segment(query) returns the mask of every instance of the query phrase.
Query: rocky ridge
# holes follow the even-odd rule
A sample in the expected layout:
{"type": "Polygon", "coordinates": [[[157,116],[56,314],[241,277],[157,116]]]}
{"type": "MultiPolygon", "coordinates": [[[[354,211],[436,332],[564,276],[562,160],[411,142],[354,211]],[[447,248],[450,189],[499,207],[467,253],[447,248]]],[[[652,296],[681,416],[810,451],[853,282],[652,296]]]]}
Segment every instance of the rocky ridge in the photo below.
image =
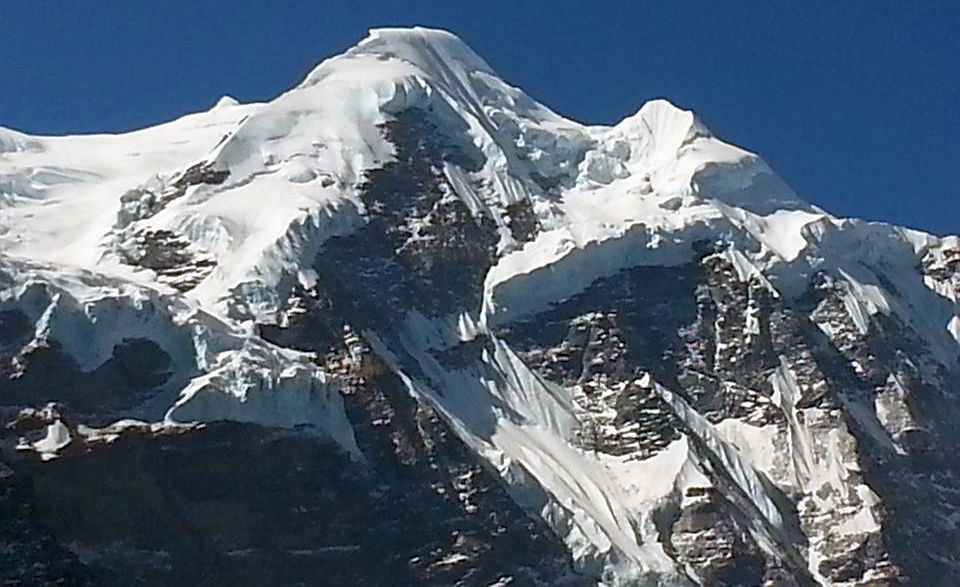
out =
{"type": "Polygon", "coordinates": [[[696,116],[659,99],[613,127],[590,127],[562,118],[503,81],[481,58],[450,33],[421,29],[378,29],[352,49],[317,66],[300,85],[266,104],[230,102],[158,127],[115,136],[36,138],[4,130],[0,137],[0,408],[0,506],[9,512],[0,576],[14,584],[319,584],[321,578],[354,584],[522,585],[950,585],[958,569],[955,389],[960,381],[959,240],[833,216],[797,197],[758,156],[717,139],[696,116]],[[91,140],[103,156],[89,158],[91,140]]]}

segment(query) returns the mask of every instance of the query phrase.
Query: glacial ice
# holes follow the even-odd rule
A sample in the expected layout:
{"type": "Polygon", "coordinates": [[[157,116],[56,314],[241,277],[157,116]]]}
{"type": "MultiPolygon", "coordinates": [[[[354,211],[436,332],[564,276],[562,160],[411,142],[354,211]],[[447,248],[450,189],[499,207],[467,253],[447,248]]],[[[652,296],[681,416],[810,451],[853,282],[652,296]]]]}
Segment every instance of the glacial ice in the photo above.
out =
{"type": "MultiPolygon", "coordinates": [[[[142,337],[156,342],[172,357],[176,372],[160,401],[123,416],[153,422],[227,419],[283,427],[307,427],[359,454],[334,381],[304,354],[274,347],[255,335],[254,323],[284,324],[290,288],[317,281],[309,265],[327,239],[351,233],[365,223],[358,195],[366,173],[390,161],[395,151],[377,127],[410,107],[429,110],[484,154],[482,168],[472,173],[451,164],[442,171],[470,210],[495,218],[500,233],[499,258],[486,277],[482,308],[467,308],[452,320],[408,316],[398,342],[364,334],[416,396],[436,407],[458,434],[502,476],[517,500],[546,519],[571,549],[578,568],[599,576],[606,571],[622,578],[648,573],[680,582],[686,579],[657,541],[653,515],[692,487],[714,485],[722,474],[738,497],[763,515],[754,533],[777,556],[792,557],[793,537],[770,490],[770,484],[813,491],[823,485],[840,490],[851,482],[850,435],[842,430],[815,439],[809,428],[821,415],[796,406],[801,393],[789,366],[781,365],[772,382],[790,425],[785,435],[731,420],[711,425],[676,394],[646,379],[683,420],[690,432],[651,459],[628,462],[576,448],[571,438],[578,424],[568,390],[540,379],[491,330],[575,295],[598,279],[640,265],[678,266],[692,260],[696,243],[719,244],[742,280],[758,278],[777,296],[802,293],[818,268],[828,267],[843,277],[844,307],[861,333],[871,329],[875,315],[906,314],[945,362],[960,356],[960,315],[953,285],[912,273],[923,257],[956,246],[956,241],[882,224],[837,218],[798,198],[757,155],[717,139],[694,114],[661,99],[648,102],[635,114],[611,127],[589,126],[561,117],[503,80],[465,44],[449,33],[418,28],[376,30],[348,52],[321,62],[298,86],[264,104],[240,104],[225,96],[211,109],[157,126],[117,135],[34,137],[0,127],[0,308],[23,311],[34,325],[34,344],[53,338],[86,370],[95,369],[123,339],[142,337]],[[169,230],[216,258],[217,266],[196,287],[182,294],[158,282],[156,272],[120,263],[113,245],[125,230],[169,230]],[[126,215],[120,197],[134,198],[130,210],[142,210],[197,164],[228,174],[222,183],[194,183],[155,213],[126,215]],[[492,344],[479,361],[455,372],[442,367],[428,351],[486,335],[492,344]],[[530,242],[518,245],[506,231],[502,207],[528,200],[543,230],[530,242]],[[779,462],[771,446],[788,444],[790,463],[779,462]],[[887,269],[882,278],[863,268],[865,262],[887,269]]],[[[866,485],[855,483],[858,509],[844,520],[840,533],[875,530],[874,497],[866,485]]],[[[55,423],[35,449],[53,455],[70,439],[55,423]]],[[[879,421],[895,430],[894,397],[877,403],[879,421]]],[[[831,493],[810,507],[850,505],[831,493]]]]}

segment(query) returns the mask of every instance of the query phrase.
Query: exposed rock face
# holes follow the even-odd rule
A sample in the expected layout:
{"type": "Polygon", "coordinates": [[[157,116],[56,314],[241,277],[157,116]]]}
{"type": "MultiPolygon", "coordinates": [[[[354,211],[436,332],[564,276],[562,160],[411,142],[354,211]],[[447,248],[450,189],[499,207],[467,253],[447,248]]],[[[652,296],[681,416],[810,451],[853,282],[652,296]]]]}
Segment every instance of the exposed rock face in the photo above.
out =
{"type": "Polygon", "coordinates": [[[162,211],[173,201],[183,197],[190,187],[198,185],[220,185],[229,177],[229,170],[216,170],[209,163],[204,162],[193,165],[169,181],[159,176],[154,184],[128,191],[120,197],[121,207],[117,217],[117,228],[124,228],[137,221],[147,219],[162,211]]]}
{"type": "Polygon", "coordinates": [[[207,277],[216,265],[216,261],[209,255],[195,250],[188,241],[169,231],[141,231],[134,234],[131,239],[125,242],[119,252],[121,259],[127,264],[152,270],[157,274],[157,281],[169,285],[182,292],[189,291],[207,277]]]}
{"type": "MultiPolygon", "coordinates": [[[[50,549],[68,543],[81,561],[50,571],[51,579],[73,584],[93,576],[98,584],[233,584],[258,585],[335,583],[381,585],[586,585],[592,582],[573,573],[568,553],[545,524],[522,510],[510,497],[495,474],[457,438],[433,408],[412,399],[403,384],[351,328],[351,320],[368,327],[385,323],[393,312],[416,307],[428,313],[455,306],[464,296],[478,299],[485,270],[492,261],[496,236],[488,218],[474,218],[436,171],[447,157],[457,157],[426,118],[410,112],[383,129],[397,144],[398,161],[371,175],[364,193],[370,223],[363,233],[333,240],[318,258],[319,286],[296,292],[298,309],[285,328],[262,325],[261,335],[284,346],[315,352],[322,366],[338,377],[363,460],[354,461],[334,447],[302,435],[245,425],[220,424],[174,435],[158,435],[135,427],[107,443],[81,446],[74,426],[74,448],[60,451],[55,463],[39,465],[23,456],[11,463],[36,489],[32,495],[14,494],[18,507],[40,509],[28,521],[57,536],[50,549]],[[108,474],[123,481],[104,490],[99,483],[108,474]],[[339,271],[343,279],[336,288],[324,288],[339,271]],[[363,279],[349,280],[360,264],[363,279]],[[60,486],[76,487],[63,495],[60,486]]],[[[164,379],[148,381],[163,365],[151,363],[149,344],[134,341],[115,351],[115,357],[87,376],[52,346],[21,358],[23,374],[6,382],[5,404],[55,399],[84,410],[105,406],[114,378],[129,397],[142,383],[160,386],[164,379]],[[53,385],[50,370],[76,382],[71,393],[44,393],[32,379],[53,385]],[[91,391],[80,383],[91,376],[104,388],[91,391]]],[[[21,314],[4,313],[13,350],[16,337],[29,338],[29,324],[21,314]]],[[[28,439],[21,423],[8,429],[22,443],[28,439]]],[[[20,581],[27,571],[10,569],[10,576],[20,581]]],[[[26,535],[16,548],[30,547],[26,535]]],[[[158,270],[157,262],[140,264],[158,270]]]]}
{"type": "Polygon", "coordinates": [[[457,144],[438,127],[426,112],[413,110],[403,112],[380,129],[396,148],[395,160],[368,174],[361,190],[361,199],[368,213],[368,221],[364,228],[348,235],[330,239],[314,264],[322,286],[339,288],[334,296],[349,301],[365,315],[361,326],[373,325],[377,312],[380,323],[400,317],[403,309],[417,307],[430,314],[448,314],[462,307],[479,305],[485,271],[493,264],[497,237],[492,219],[480,213],[474,214],[456,193],[443,172],[445,164],[476,170],[480,153],[464,151],[467,147],[457,144]]]}
{"type": "MultiPolygon", "coordinates": [[[[18,336],[20,344],[12,344],[6,350],[0,345],[0,389],[3,399],[0,405],[15,405],[34,406],[53,401],[68,403],[71,408],[89,417],[92,424],[106,424],[116,412],[149,400],[170,377],[170,357],[154,342],[145,338],[125,340],[113,348],[112,356],[93,370],[86,371],[68,354],[64,352],[56,340],[47,340],[38,345],[29,339],[33,332],[27,331],[18,336]]],[[[10,333],[17,332],[19,324],[27,324],[26,316],[16,311],[9,311],[0,319],[11,328],[10,333]]]]}
{"type": "Polygon", "coordinates": [[[150,218],[161,212],[172,202],[185,196],[191,186],[223,184],[231,173],[227,170],[216,170],[210,163],[202,162],[191,166],[170,182],[158,177],[153,184],[132,190],[121,196],[121,208],[117,217],[112,247],[122,263],[154,271],[158,281],[183,292],[191,290],[208,276],[216,265],[215,258],[173,230],[138,227],[136,223],[150,218]]]}
{"type": "MultiPolygon", "coordinates": [[[[21,136],[0,160],[0,183],[14,192],[0,219],[0,286],[0,578],[12,585],[636,585],[952,585],[960,575],[960,403],[960,247],[955,239],[833,217],[796,197],[757,156],[718,140],[690,113],[656,100],[614,127],[588,127],[563,119],[499,79],[485,63],[451,34],[419,29],[377,31],[344,55],[324,62],[291,92],[263,105],[224,104],[164,129],[190,134],[181,154],[137,145],[136,157],[155,162],[129,177],[129,190],[102,203],[118,214],[105,234],[79,234],[65,246],[97,245],[68,262],[39,248],[52,230],[30,224],[70,195],[38,179],[21,190],[22,156],[45,157],[44,139],[21,136]]],[[[100,167],[70,180],[94,194],[100,167]]]]}
{"type": "MultiPolygon", "coordinates": [[[[867,333],[860,332],[845,309],[842,294],[829,276],[821,274],[806,297],[790,303],[776,298],[757,280],[741,281],[728,263],[709,255],[697,266],[681,269],[635,269],[596,283],[580,295],[543,314],[513,324],[503,335],[545,377],[574,387],[574,399],[584,412],[579,439],[586,449],[644,459],[667,447],[684,431],[670,407],[632,382],[641,372],[649,372],[679,393],[712,423],[741,422],[750,426],[774,428],[786,444],[765,474],[795,497],[800,531],[818,546],[822,560],[814,570],[833,583],[888,581],[952,576],[955,561],[944,521],[957,506],[950,492],[942,493],[936,487],[954,486],[953,431],[930,434],[945,407],[938,387],[926,382],[920,366],[927,366],[927,381],[956,380],[956,372],[935,364],[913,332],[894,318],[879,319],[867,333]],[[881,534],[837,531],[870,505],[883,502],[888,522],[881,534]],[[813,483],[818,468],[831,459],[843,459],[840,487],[821,477],[822,486],[813,483]],[[912,520],[898,519],[898,511],[911,512],[912,520]],[[921,463],[935,460],[936,474],[921,463]],[[932,473],[946,482],[929,484],[932,473]],[[888,432],[890,440],[883,440],[881,427],[888,432]]],[[[763,551],[744,531],[736,532],[738,515],[727,502],[710,498],[711,490],[691,500],[689,492],[671,530],[671,544],[705,584],[720,584],[727,560],[759,572],[750,580],[746,574],[730,584],[754,584],[763,574],[763,551]]]]}
{"type": "Polygon", "coordinates": [[[3,467],[2,494],[4,550],[0,559],[0,577],[13,584],[36,585],[165,585],[174,584],[310,585],[327,583],[417,585],[490,584],[509,579],[522,584],[576,585],[585,583],[570,574],[567,555],[543,525],[523,514],[491,476],[430,411],[418,407],[390,380],[378,379],[354,395],[351,408],[368,461],[360,464],[312,438],[240,424],[217,424],[198,431],[159,435],[130,429],[111,442],[69,452],[49,463],[21,459],[3,467]]]}
{"type": "Polygon", "coordinates": [[[0,578],[8,585],[43,585],[88,586],[96,585],[93,574],[79,560],[76,554],[72,552],[38,519],[36,495],[29,478],[4,463],[0,463],[0,538],[4,547],[0,550],[0,578]]]}

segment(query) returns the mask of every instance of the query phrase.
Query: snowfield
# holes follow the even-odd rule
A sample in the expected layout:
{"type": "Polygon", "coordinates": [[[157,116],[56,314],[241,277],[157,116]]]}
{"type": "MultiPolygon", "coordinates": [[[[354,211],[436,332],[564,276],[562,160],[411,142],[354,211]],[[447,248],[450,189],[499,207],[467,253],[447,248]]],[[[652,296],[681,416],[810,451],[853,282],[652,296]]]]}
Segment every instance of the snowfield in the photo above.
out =
{"type": "MultiPolygon", "coordinates": [[[[753,518],[748,532],[769,556],[808,567],[814,580],[829,585],[818,569],[822,546],[837,536],[879,532],[878,496],[856,474],[855,439],[843,424],[825,431],[818,408],[800,406],[801,386],[785,358],[769,382],[787,423],[758,425],[736,419],[708,421],[678,393],[644,373],[633,384],[668,404],[688,431],[655,456],[644,459],[588,451],[574,441],[580,423],[571,388],[543,379],[496,332],[582,293],[598,280],[641,265],[678,267],[695,261],[700,244],[724,244],[723,255],[744,283],[756,278],[775,298],[799,296],[821,269],[837,275],[845,313],[862,335],[872,330],[875,316],[896,316],[914,330],[942,365],[955,364],[960,354],[960,302],[956,280],[915,272],[925,259],[935,264],[957,246],[957,237],[943,238],[890,225],[838,218],[799,198],[759,156],[716,138],[694,114],[661,99],[645,103],[637,113],[610,127],[584,125],[558,115],[507,83],[455,36],[438,30],[377,29],[353,48],[318,65],[302,83],[267,103],[243,105],[226,96],[210,110],[125,134],[43,137],[0,128],[0,310],[22,311],[32,323],[31,349],[53,339],[85,371],[95,370],[126,339],[154,340],[172,359],[174,373],[161,394],[116,416],[149,422],[238,421],[288,428],[307,427],[362,460],[333,375],[318,366],[312,355],[275,346],[258,336],[258,325],[286,325],[295,311],[291,291],[316,285],[312,263],[327,241],[363,228],[367,212],[360,198],[367,173],[392,161],[396,151],[378,127],[411,107],[429,111],[484,156],[476,170],[450,165],[443,170],[454,196],[497,226],[496,260],[485,276],[480,305],[453,316],[408,315],[391,333],[363,332],[364,337],[416,397],[436,408],[457,434],[498,473],[519,503],[548,522],[570,549],[576,569],[612,586],[647,579],[668,584],[698,583],[695,572],[680,567],[661,541],[660,515],[689,504],[693,489],[715,488],[753,518]],[[821,511],[846,509],[834,528],[802,529],[783,511],[783,494],[811,495],[821,511]],[[490,341],[479,359],[455,369],[436,360],[432,352],[472,340],[490,341]],[[513,238],[506,208],[528,201],[542,229],[527,243],[513,238]],[[167,249],[154,253],[144,243],[162,235],[167,249]],[[177,268],[156,260],[172,250],[182,262],[177,268]],[[856,493],[856,506],[840,493],[856,493]]],[[[888,394],[866,417],[894,452],[897,398],[888,394]]],[[[34,450],[52,457],[68,440],[58,420],[34,450]]],[[[825,320],[820,327],[829,338],[838,330],[825,320]]]]}

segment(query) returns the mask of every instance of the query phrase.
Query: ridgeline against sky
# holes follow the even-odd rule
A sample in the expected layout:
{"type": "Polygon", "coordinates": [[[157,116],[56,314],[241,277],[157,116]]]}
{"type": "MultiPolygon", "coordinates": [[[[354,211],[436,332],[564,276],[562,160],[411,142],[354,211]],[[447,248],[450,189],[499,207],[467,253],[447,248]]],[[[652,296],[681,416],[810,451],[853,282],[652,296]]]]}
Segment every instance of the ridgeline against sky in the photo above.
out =
{"type": "Polygon", "coordinates": [[[665,97],[697,112],[718,134],[758,152],[806,198],[838,214],[887,221],[941,233],[960,233],[960,207],[952,177],[960,162],[955,136],[960,135],[959,43],[954,33],[960,22],[960,3],[804,2],[801,7],[787,4],[683,2],[593,4],[587,11],[581,2],[473,3],[296,2],[283,0],[254,5],[217,1],[149,4],[108,1],[95,4],[7,3],[0,18],[0,76],[7,90],[0,94],[0,124],[35,134],[110,132],[147,126],[208,107],[225,93],[245,102],[269,99],[296,82],[313,64],[355,42],[372,26],[422,24],[450,29],[465,39],[506,78],[565,115],[589,123],[614,123],[653,97],[665,97]]]}

